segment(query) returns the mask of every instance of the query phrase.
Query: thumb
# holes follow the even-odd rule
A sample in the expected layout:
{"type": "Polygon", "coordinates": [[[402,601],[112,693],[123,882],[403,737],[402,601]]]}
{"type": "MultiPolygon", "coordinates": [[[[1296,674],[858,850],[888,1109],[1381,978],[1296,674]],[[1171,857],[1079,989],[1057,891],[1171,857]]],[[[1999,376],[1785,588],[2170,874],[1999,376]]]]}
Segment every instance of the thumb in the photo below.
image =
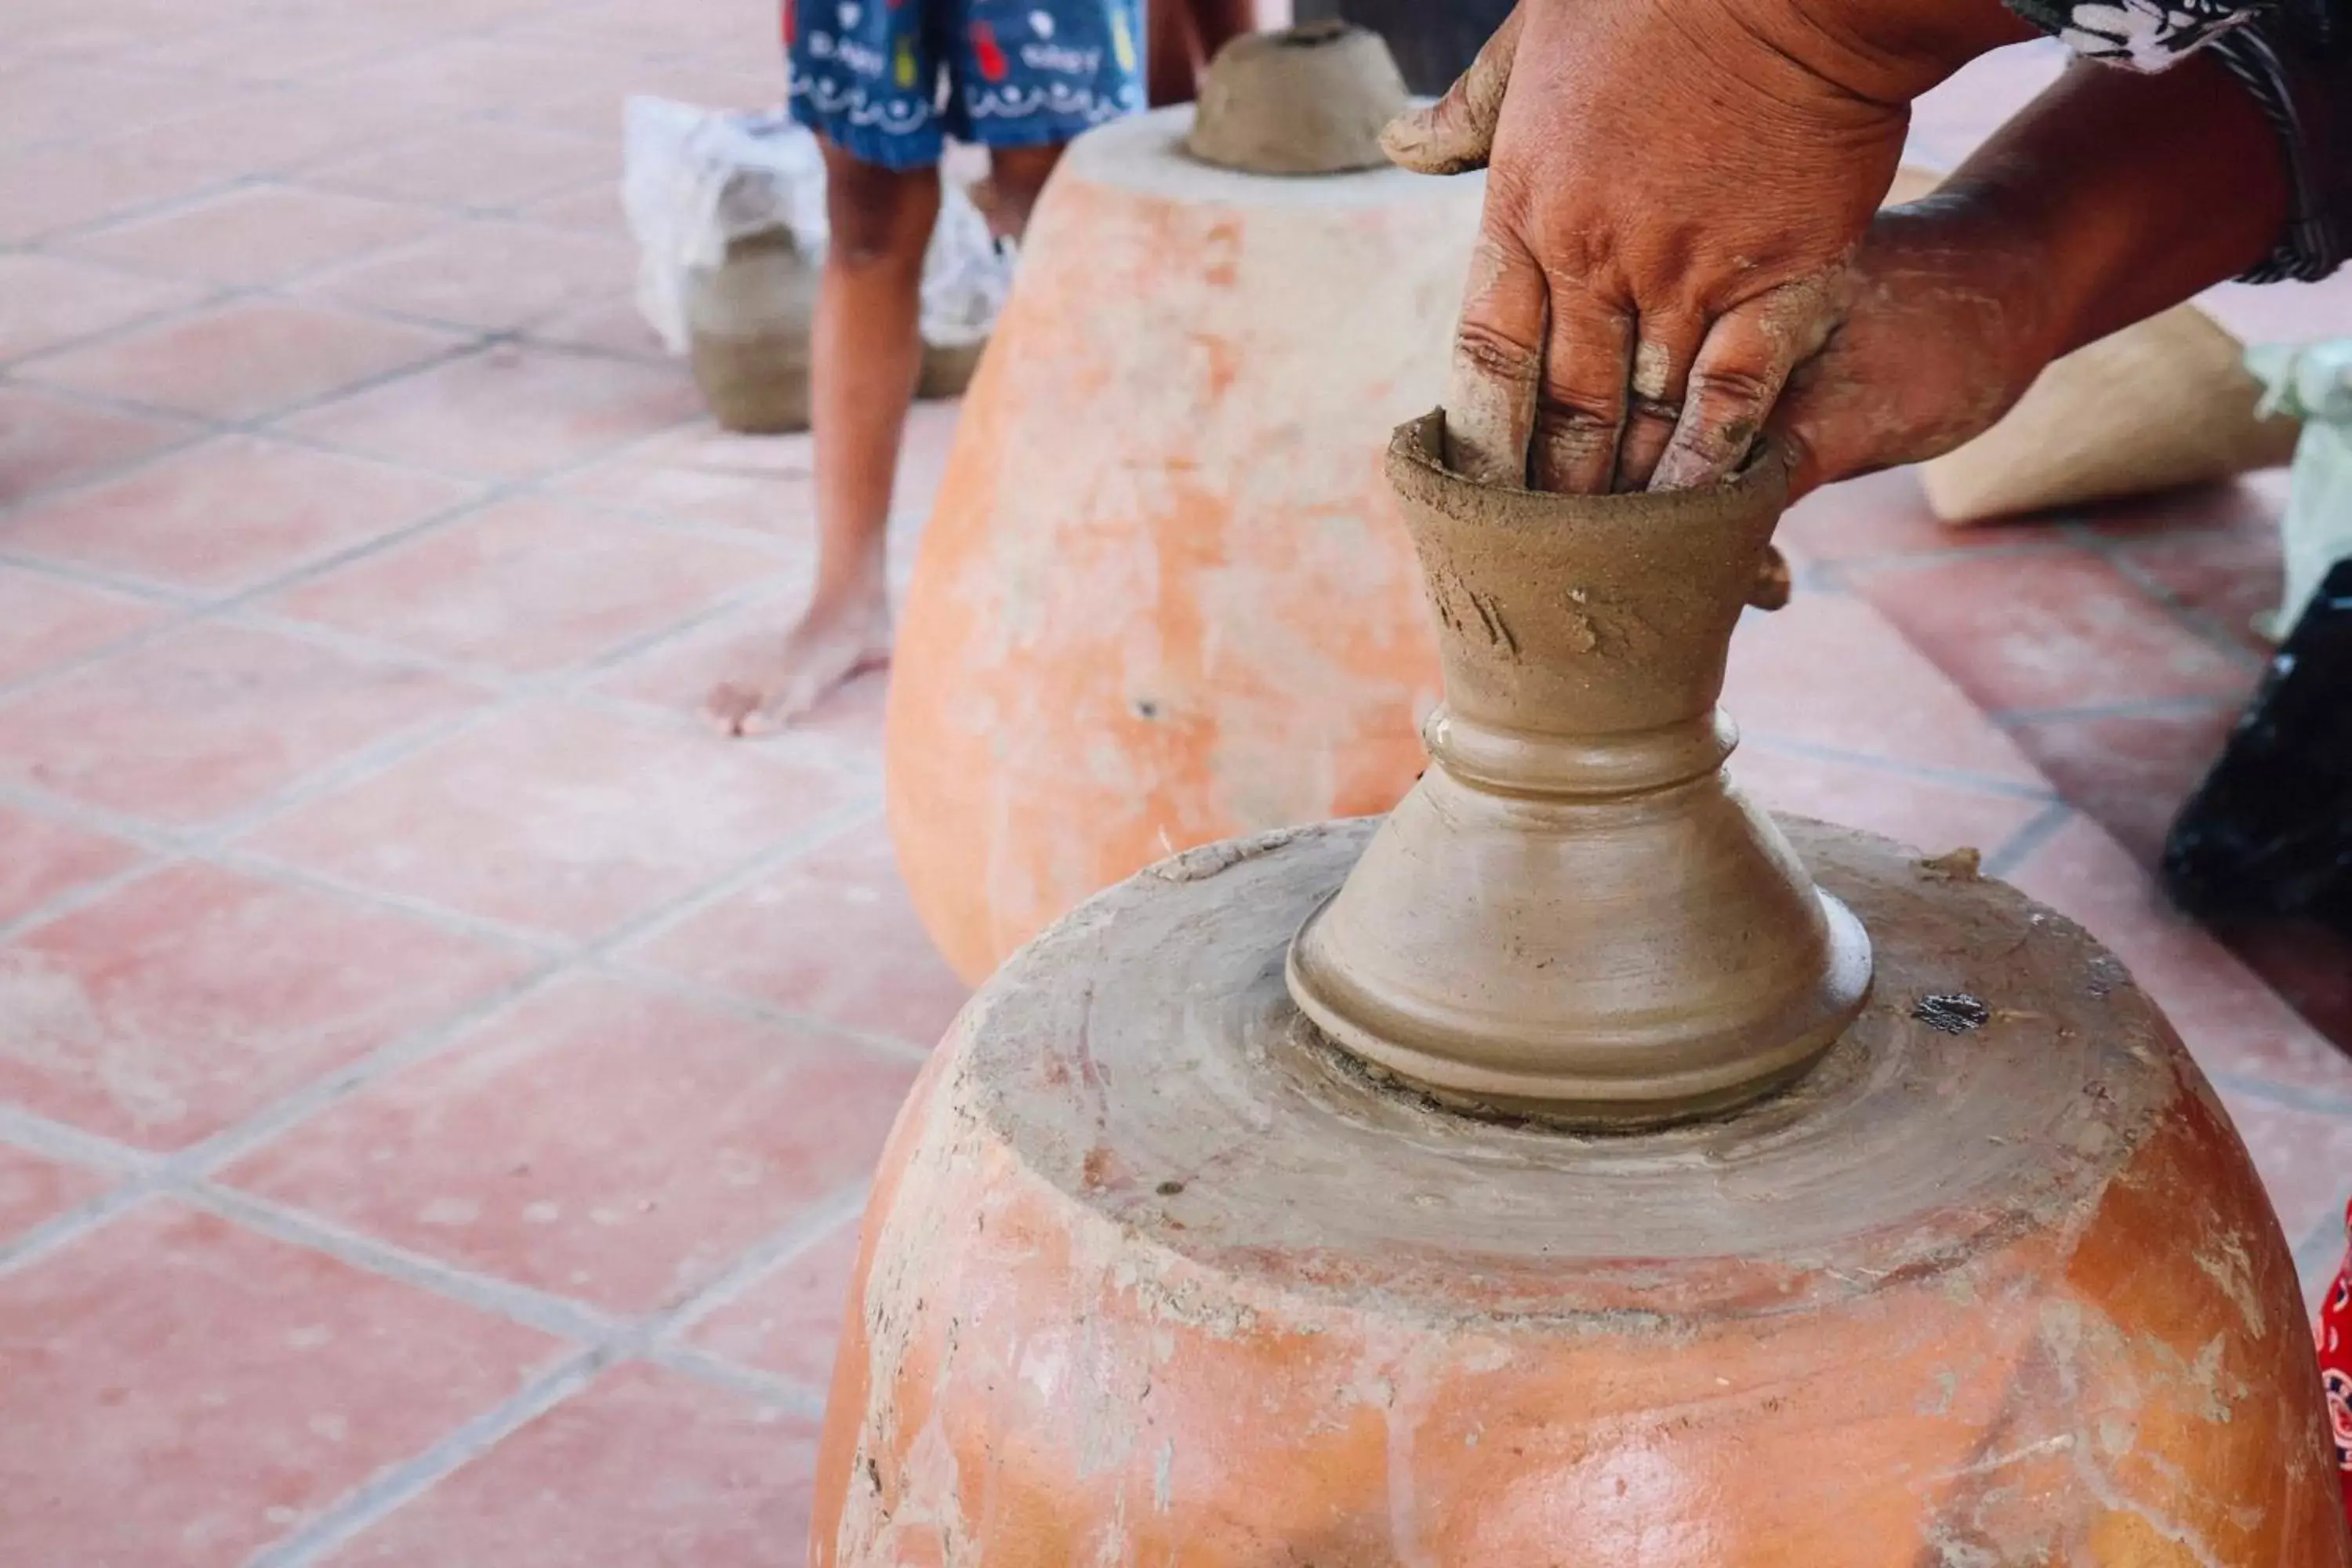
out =
{"type": "Polygon", "coordinates": [[[1408,110],[1392,121],[1382,132],[1381,144],[1392,163],[1414,173],[1451,175],[1486,166],[1491,149],[1497,118],[1508,85],[1521,23],[1521,9],[1516,5],[1465,71],[1436,102],[1408,110]]]}

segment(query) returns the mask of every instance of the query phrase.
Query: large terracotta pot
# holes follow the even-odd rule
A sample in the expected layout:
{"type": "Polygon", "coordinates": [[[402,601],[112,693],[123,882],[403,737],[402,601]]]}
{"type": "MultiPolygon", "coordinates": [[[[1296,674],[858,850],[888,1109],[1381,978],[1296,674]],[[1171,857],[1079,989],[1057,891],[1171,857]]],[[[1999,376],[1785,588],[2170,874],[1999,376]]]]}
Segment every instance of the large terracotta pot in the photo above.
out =
{"type": "Polygon", "coordinates": [[[2240,1142],[2179,1040],[2118,965],[2075,927],[1994,882],[1948,882],[1885,841],[1784,820],[1802,858],[1873,933],[1877,986],[1860,1018],[1797,1089],[1724,1120],[1601,1137],[1473,1121],[1382,1086],[1298,1022],[1281,979],[1284,945],[1361,852],[1369,825],[1333,826],[1196,851],[1103,896],[1017,956],[967,1010],[900,1117],[869,1210],[823,1442],[813,1561],[823,1568],[915,1564],[1590,1565],[1628,1568],[2342,1568],[2347,1558],[2314,1356],[2286,1247],[2240,1142]],[[1949,1036],[1912,1016],[1921,997],[1950,991],[1994,1004],[1982,1029],[1949,1036]]]}
{"type": "Polygon", "coordinates": [[[1482,196],[1477,180],[1433,181],[1391,171],[1282,179],[1209,168],[1181,150],[1192,110],[1179,108],[1118,123],[1078,140],[1034,215],[1016,288],[967,400],[941,494],[920,546],[896,649],[887,736],[889,818],[908,887],[929,932],[958,972],[976,982],[1028,937],[1089,895],[1169,853],[1239,833],[1387,809],[1423,763],[1416,726],[1437,695],[1436,659],[1412,550],[1381,475],[1378,431],[1437,401],[1482,196]]]}
{"type": "Polygon", "coordinates": [[[1786,489],[1776,449],[1716,490],[1580,498],[1481,488],[1444,469],[1435,416],[1400,430],[1389,458],[1443,624],[1446,701],[1431,719],[1429,773],[1388,819],[1289,829],[1189,850],[1094,899],[1015,955],[960,1017],[895,1128],[867,1215],[820,1456],[813,1555],[822,1568],[924,1563],[1801,1568],[2352,1568],[2315,1363],[2288,1250],[2246,1152],[2179,1039],[2118,963],[2081,930],[1964,864],[1752,807],[1724,770],[1737,734],[1717,708],[1727,649],[1786,489]]]}

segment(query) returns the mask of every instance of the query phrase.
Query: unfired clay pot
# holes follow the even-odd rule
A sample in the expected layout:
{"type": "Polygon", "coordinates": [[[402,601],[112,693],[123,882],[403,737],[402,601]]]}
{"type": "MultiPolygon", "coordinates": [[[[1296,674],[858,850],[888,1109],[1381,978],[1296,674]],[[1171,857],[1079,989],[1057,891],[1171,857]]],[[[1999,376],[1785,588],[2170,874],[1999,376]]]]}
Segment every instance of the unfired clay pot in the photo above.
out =
{"type": "Polygon", "coordinates": [[[1076,142],[1034,214],[1013,294],[966,402],[940,495],[919,548],[894,656],[887,731],[889,816],[903,871],[927,929],[958,972],[976,982],[1024,941],[1088,895],[1173,851],[1239,833],[1388,808],[1422,766],[1415,726],[1436,697],[1436,661],[1412,552],[1365,434],[1427,407],[1438,397],[1482,196],[1477,181],[1431,181],[1395,171],[1287,179],[1207,167],[1183,151],[1192,110],[1181,107],[1112,124],[1076,142]]]}
{"type": "MultiPolygon", "coordinates": [[[[813,1561],[825,1568],[911,1564],[1584,1565],[1637,1568],[2347,1568],[2347,1547],[2313,1352],[2288,1252],[2243,1147],[2179,1040],[2116,961],[2072,923],[1959,863],[1835,827],[1789,819],[1734,837],[1776,849],[1725,888],[1754,908],[1814,884],[1869,933],[1869,991],[1790,1081],[1764,1027],[1747,1045],[1774,1087],[1727,1112],[1605,1134],[1570,1130],[1527,1105],[1435,1099],[1302,1016],[1286,977],[1296,934],[1337,897],[1391,923],[1415,919],[1368,848],[1401,830],[1357,822],[1282,831],[1188,851],[1101,895],[1019,953],[963,1012],[893,1130],[866,1219],[820,1456],[813,1561]]],[[[1508,531],[1510,549],[1454,549],[1433,595],[1443,616],[1496,623],[1463,711],[1490,714],[1494,684],[1518,683],[1521,721],[1582,797],[1402,829],[1418,853],[1480,873],[1422,953],[1386,960],[1456,999],[1501,998],[1436,1054],[1475,1060],[1498,1041],[1535,1038],[1555,1063],[1589,1059],[1593,1038],[1549,1025],[1619,1016],[1643,977],[1597,1005],[1580,982],[1548,994],[1528,951],[1576,964],[1629,919],[1662,951],[1705,931],[1665,854],[1655,900],[1585,910],[1552,874],[1649,816],[1712,820],[1721,753],[1641,742],[1643,717],[1679,718],[1661,690],[1604,746],[1580,741],[1579,690],[1628,686],[1611,660],[1719,671],[1767,485],[1726,497],[1519,498],[1478,518],[1465,484],[1414,462],[1410,431],[1400,461],[1430,481],[1406,491],[1423,538],[1468,527],[1508,531]],[[1590,585],[1568,584],[1591,532],[1628,518],[1705,532],[1717,507],[1723,554],[1686,586],[1687,541],[1590,585]],[[1546,586],[1582,585],[1597,635],[1580,648],[1552,638],[1510,670],[1528,601],[1528,563],[1546,586]],[[1616,765],[1626,749],[1685,757],[1680,784],[1616,765]],[[1512,915],[1547,884],[1559,901],[1540,921],[1512,915]],[[1475,892],[1496,887],[1482,938],[1475,892]]],[[[1645,1007],[1704,1023],[1753,1001],[1737,934],[1713,934],[1713,971],[1676,959],[1645,1007]]]]}

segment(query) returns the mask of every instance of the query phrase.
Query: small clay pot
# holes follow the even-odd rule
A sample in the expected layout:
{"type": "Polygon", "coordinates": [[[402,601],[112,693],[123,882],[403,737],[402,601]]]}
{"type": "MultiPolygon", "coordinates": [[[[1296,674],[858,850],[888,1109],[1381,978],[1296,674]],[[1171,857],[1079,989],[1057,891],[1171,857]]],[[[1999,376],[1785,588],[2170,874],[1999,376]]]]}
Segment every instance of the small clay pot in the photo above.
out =
{"type": "Polygon", "coordinates": [[[810,372],[818,267],[800,252],[789,232],[778,228],[733,241],[719,267],[690,274],[683,299],[689,332],[689,363],[698,386],[715,419],[725,430],[768,436],[803,431],[810,426],[810,372]]]}
{"type": "Polygon", "coordinates": [[[1244,35],[1220,50],[1205,76],[1186,146],[1195,157],[1223,168],[1265,174],[1327,174],[1381,167],[1387,161],[1378,141],[1382,128],[1409,104],[1405,83],[1385,43],[1374,33],[1338,22],[1319,22],[1284,30],[1244,35]]]}
{"type": "Polygon", "coordinates": [[[959,346],[941,346],[926,342],[923,346],[916,395],[923,400],[949,400],[962,396],[978,367],[987,345],[985,339],[976,343],[959,346]]]}

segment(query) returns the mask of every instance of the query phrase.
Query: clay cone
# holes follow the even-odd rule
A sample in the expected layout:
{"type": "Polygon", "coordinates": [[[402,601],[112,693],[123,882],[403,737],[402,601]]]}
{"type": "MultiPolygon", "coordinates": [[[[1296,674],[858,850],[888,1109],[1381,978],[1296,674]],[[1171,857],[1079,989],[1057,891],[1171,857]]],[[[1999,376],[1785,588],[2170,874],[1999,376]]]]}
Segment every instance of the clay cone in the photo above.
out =
{"type": "Polygon", "coordinates": [[[1224,837],[1391,807],[1423,767],[1418,723],[1438,697],[1437,660],[1413,548],[1381,473],[1377,432],[1438,401],[1483,195],[1478,180],[1434,181],[1395,171],[1281,179],[1211,168],[1184,150],[1192,111],[1179,108],[1121,121],[1078,139],[1046,190],[1028,232],[1013,292],[965,404],[941,489],[913,569],[889,689],[886,791],[900,863],[923,922],[956,970],[977,982],[1022,942],[1093,893],[1170,853],[1224,837]]]}
{"type": "Polygon", "coordinates": [[[1948,522],[1963,522],[2155,492],[2179,486],[2216,481],[2290,459],[2298,428],[2293,420],[2257,417],[2261,386],[2242,365],[2242,344],[2202,311],[2186,304],[2105,338],[2052,364],[1999,424],[1962,447],[1921,466],[1921,483],[1934,514],[1948,522]]]}
{"type": "Polygon", "coordinates": [[[1339,22],[1328,21],[1238,37],[1222,48],[1206,74],[1187,145],[1194,156],[1219,167],[1267,174],[1325,174],[1380,168],[1387,162],[1380,145],[1381,131],[1409,104],[1406,86],[1387,47],[1375,33],[1339,22]]]}

